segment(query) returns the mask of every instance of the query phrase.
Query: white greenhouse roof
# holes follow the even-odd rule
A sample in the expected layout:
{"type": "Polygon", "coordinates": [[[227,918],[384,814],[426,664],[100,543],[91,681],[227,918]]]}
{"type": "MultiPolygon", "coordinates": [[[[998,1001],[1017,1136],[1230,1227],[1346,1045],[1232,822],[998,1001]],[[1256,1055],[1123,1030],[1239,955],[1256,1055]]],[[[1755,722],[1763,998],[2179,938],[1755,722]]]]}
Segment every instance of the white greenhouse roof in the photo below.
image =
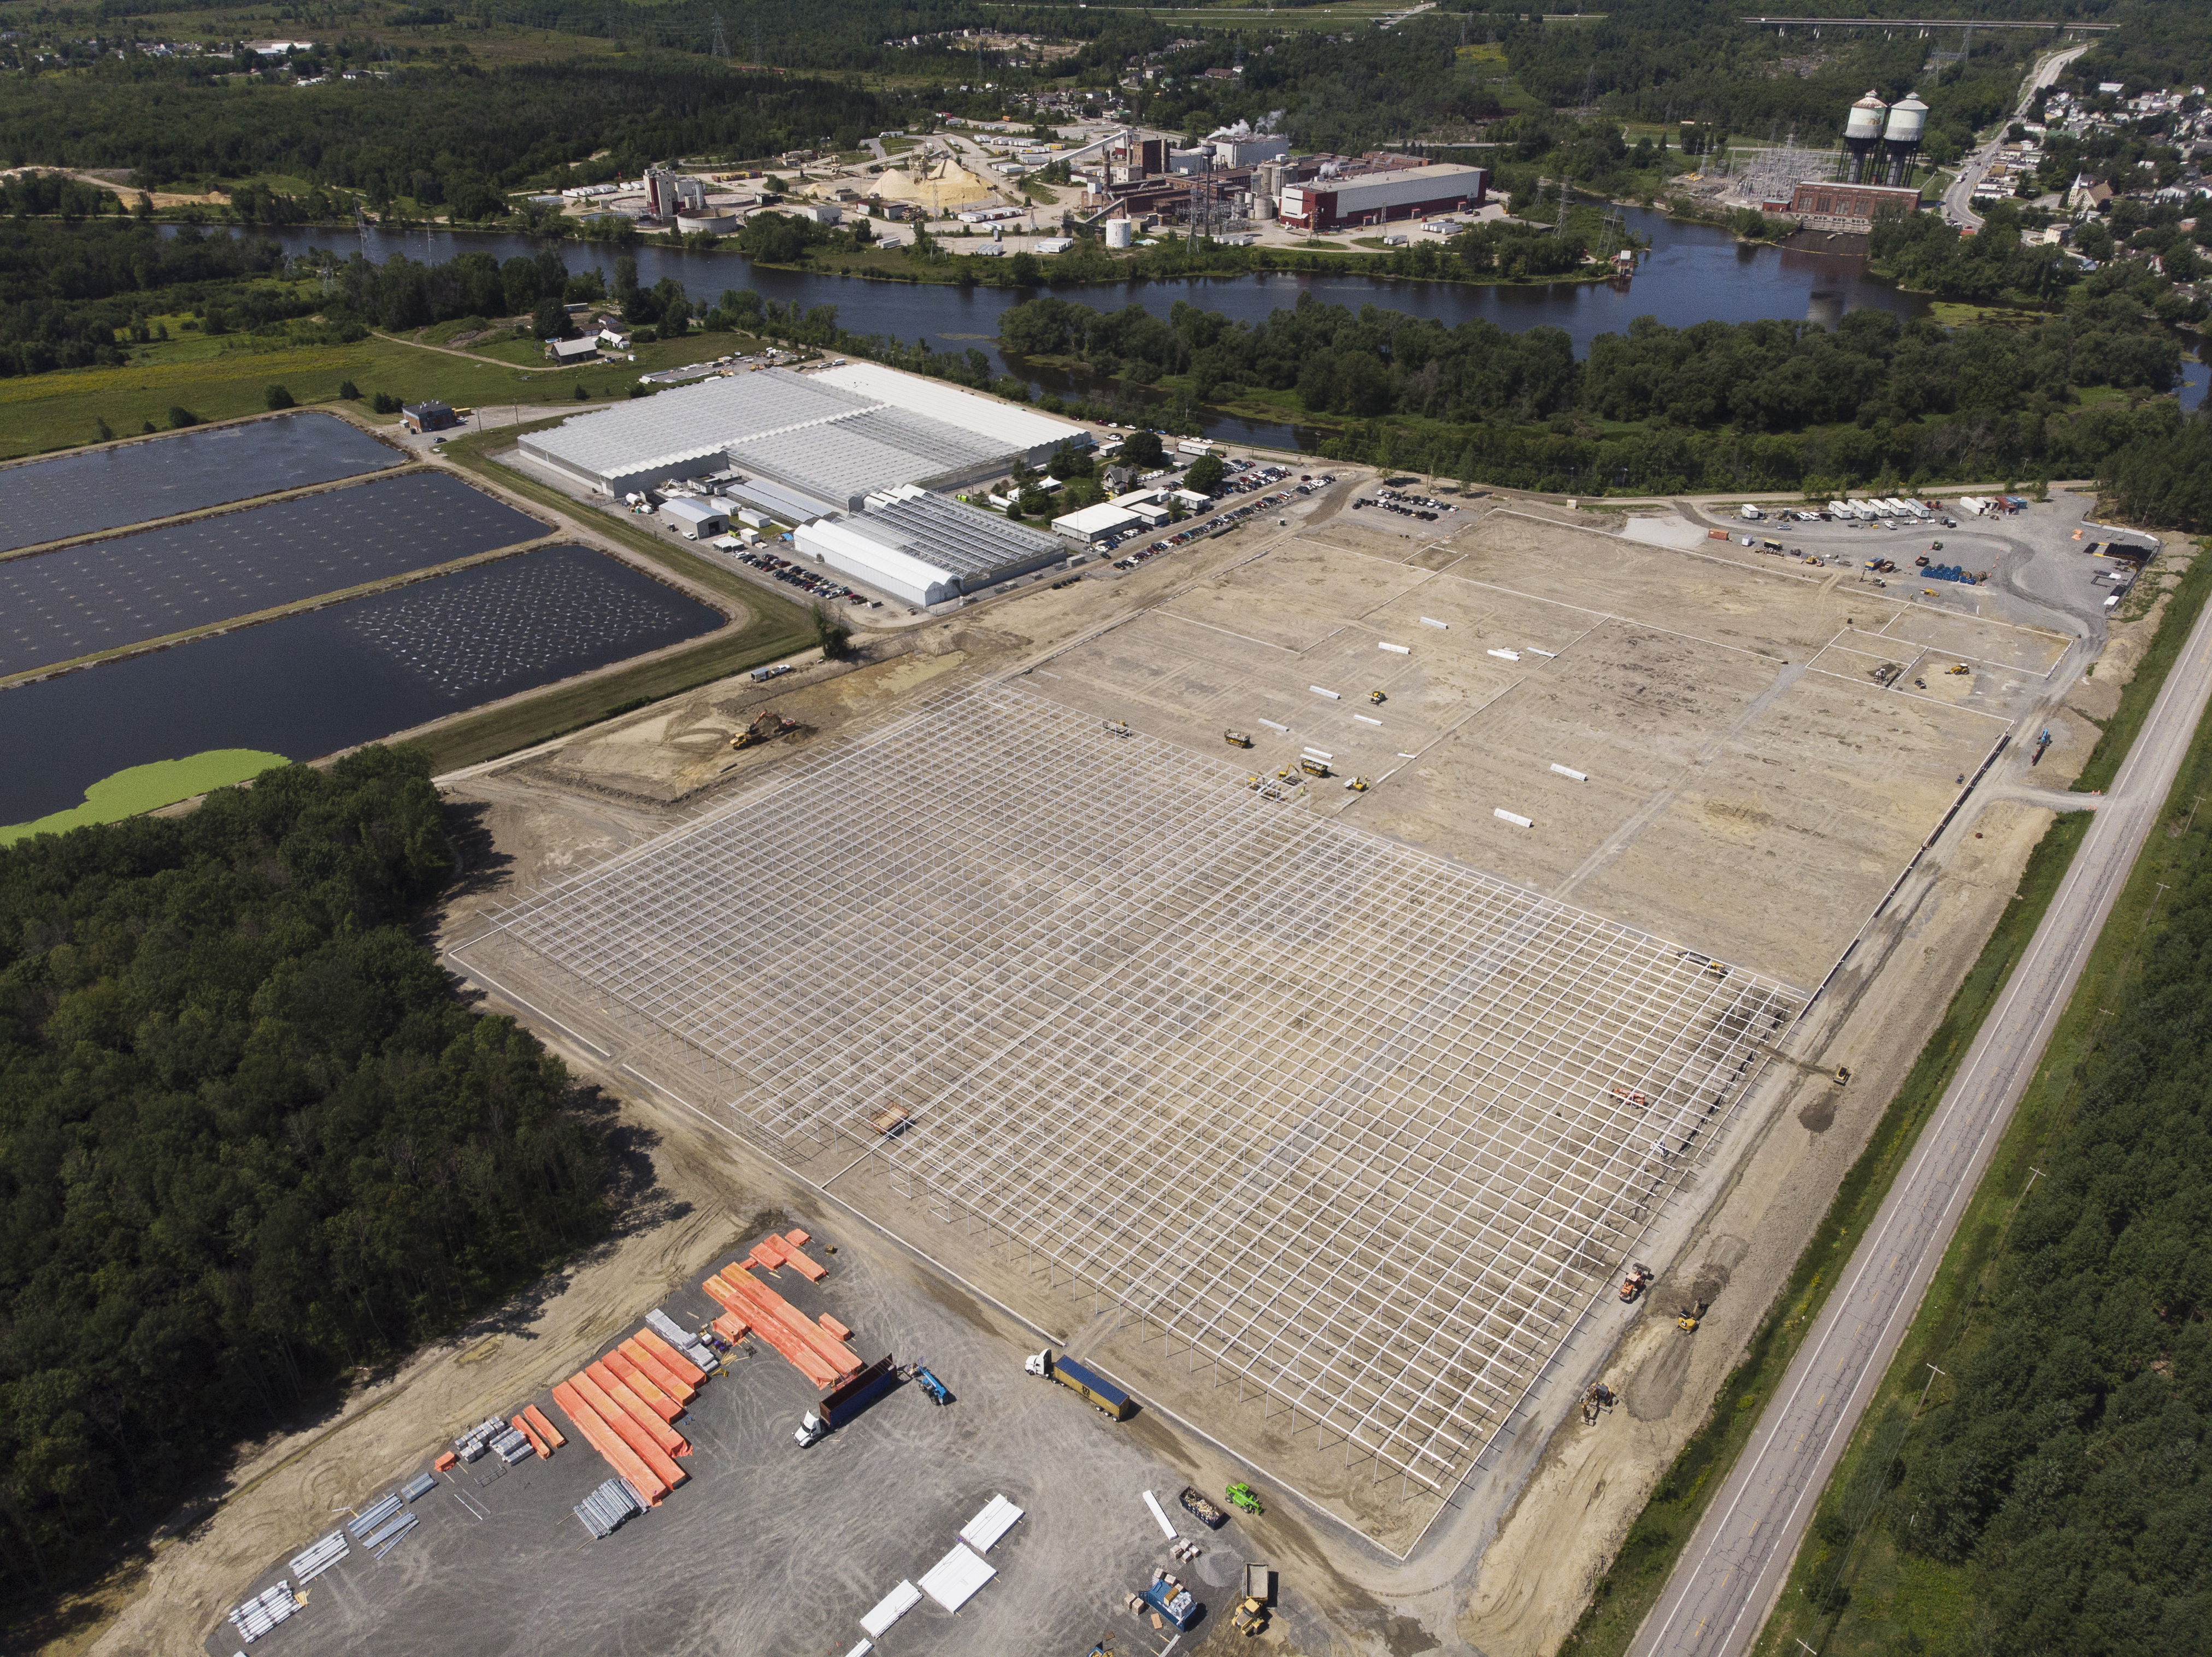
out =
{"type": "Polygon", "coordinates": [[[994,442],[996,453],[1028,450],[1072,441],[1080,448],[1090,436],[1082,428],[1043,416],[1010,402],[872,362],[854,362],[808,376],[814,381],[942,421],[994,442]]]}

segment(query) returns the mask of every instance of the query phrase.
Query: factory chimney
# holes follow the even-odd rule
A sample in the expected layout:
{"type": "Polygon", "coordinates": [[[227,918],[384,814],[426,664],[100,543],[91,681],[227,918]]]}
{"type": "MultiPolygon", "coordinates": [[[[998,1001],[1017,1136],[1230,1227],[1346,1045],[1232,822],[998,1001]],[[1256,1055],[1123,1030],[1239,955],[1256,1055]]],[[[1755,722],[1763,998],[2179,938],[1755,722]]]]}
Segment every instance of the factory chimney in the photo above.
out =
{"type": "Polygon", "coordinates": [[[1929,107],[1914,94],[1910,94],[1890,109],[1883,134],[1883,149],[1887,165],[1887,183],[1893,187],[1903,185],[1912,158],[1917,154],[1923,138],[1929,107]]]}
{"type": "Polygon", "coordinates": [[[1852,106],[1844,131],[1844,145],[1848,155],[1846,182],[1856,185],[1865,181],[1866,165],[1880,141],[1887,107],[1872,88],[1866,95],[1852,106]]]}

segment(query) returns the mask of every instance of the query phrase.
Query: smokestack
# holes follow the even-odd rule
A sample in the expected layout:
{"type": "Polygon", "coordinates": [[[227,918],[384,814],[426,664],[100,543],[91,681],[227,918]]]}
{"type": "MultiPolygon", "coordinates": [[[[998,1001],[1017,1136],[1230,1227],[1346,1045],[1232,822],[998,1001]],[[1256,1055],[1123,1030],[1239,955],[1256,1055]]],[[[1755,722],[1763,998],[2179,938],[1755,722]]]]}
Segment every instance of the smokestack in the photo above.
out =
{"type": "Polygon", "coordinates": [[[1892,186],[1902,186],[1910,163],[1921,145],[1929,107],[1911,93],[1890,109],[1883,135],[1883,149],[1887,162],[1887,183],[1892,186]]]}
{"type": "Polygon", "coordinates": [[[1866,95],[1851,107],[1844,131],[1844,145],[1848,155],[1846,182],[1855,184],[1862,183],[1868,161],[1879,143],[1887,107],[1873,88],[1866,95]]]}

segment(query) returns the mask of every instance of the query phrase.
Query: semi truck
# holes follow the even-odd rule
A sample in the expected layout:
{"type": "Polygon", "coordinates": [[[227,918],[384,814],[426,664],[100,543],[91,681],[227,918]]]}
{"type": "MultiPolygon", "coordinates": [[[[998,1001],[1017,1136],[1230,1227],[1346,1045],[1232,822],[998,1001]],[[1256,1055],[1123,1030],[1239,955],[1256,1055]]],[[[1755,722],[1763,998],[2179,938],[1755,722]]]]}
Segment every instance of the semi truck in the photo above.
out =
{"type": "Polygon", "coordinates": [[[899,1378],[891,1356],[887,1355],[866,1367],[824,1397],[805,1416],[793,1436],[799,1447],[810,1447],[834,1429],[844,1425],[896,1384],[899,1378]]]}
{"type": "Polygon", "coordinates": [[[1064,1356],[1055,1362],[1048,1349],[1026,1359],[1024,1368],[1027,1374],[1052,1380],[1074,1392],[1115,1421],[1124,1421],[1135,1412],[1133,1402],[1126,1392],[1087,1367],[1064,1356]]]}

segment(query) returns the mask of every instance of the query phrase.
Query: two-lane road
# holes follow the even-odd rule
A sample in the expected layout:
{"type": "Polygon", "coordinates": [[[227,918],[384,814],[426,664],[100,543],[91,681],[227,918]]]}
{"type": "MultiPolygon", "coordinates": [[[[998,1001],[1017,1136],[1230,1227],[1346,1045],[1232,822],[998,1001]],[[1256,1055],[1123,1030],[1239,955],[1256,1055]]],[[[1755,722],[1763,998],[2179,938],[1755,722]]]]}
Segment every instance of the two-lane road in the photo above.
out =
{"type": "Polygon", "coordinates": [[[2091,949],[2157,817],[2212,691],[2212,606],[2199,617],[2037,933],[1883,1206],[1755,1430],[1746,1453],[1717,1494],[1632,1648],[1632,1657],[1740,1657],[1778,1599],[1819,1495],[1893,1358],[2007,1122],[2033,1074],[2091,949]]]}

